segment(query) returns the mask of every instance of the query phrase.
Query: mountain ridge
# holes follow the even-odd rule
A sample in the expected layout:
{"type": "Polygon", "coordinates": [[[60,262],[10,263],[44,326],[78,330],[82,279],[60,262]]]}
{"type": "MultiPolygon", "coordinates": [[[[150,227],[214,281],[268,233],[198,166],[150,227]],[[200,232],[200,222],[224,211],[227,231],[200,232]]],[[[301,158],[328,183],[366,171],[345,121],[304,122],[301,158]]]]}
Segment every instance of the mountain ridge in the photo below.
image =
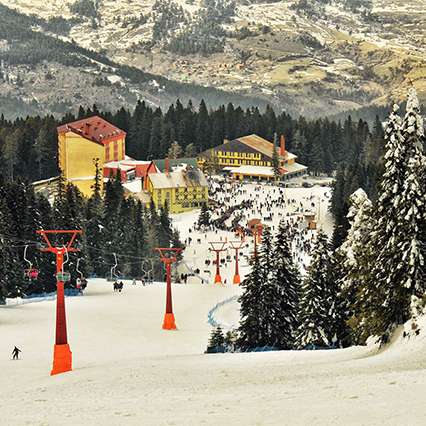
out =
{"type": "MultiPolygon", "coordinates": [[[[331,114],[371,104],[386,104],[404,99],[406,87],[412,84],[416,87],[421,101],[426,100],[424,69],[426,30],[421,23],[426,14],[426,2],[417,0],[406,3],[397,0],[383,1],[356,0],[352,1],[317,0],[284,1],[272,3],[252,3],[247,1],[236,4],[222,0],[181,0],[169,3],[148,1],[136,2],[131,0],[107,1],[78,0],[72,4],[59,0],[16,2],[1,0],[3,4],[27,15],[32,14],[47,24],[33,23],[32,29],[64,40],[98,53],[117,66],[134,67],[153,77],[150,86],[142,90],[123,81],[122,76],[102,70],[91,70],[97,78],[88,79],[89,70],[83,70],[77,79],[85,82],[88,99],[80,93],[83,99],[68,100],[63,111],[76,106],[79,101],[111,105],[111,100],[99,101],[92,92],[107,92],[112,84],[118,92],[116,105],[128,107],[141,98],[154,105],[163,106],[176,100],[199,102],[200,97],[188,95],[195,87],[218,88],[224,104],[241,96],[249,97],[248,101],[263,107],[268,103],[295,116],[300,114],[310,118],[331,114]],[[186,85],[187,98],[161,92],[160,77],[186,85]]],[[[4,82],[2,94],[14,95],[4,82]]],[[[0,36],[0,50],[8,46],[0,36]]],[[[5,73],[3,61],[1,71],[5,73]]]]}

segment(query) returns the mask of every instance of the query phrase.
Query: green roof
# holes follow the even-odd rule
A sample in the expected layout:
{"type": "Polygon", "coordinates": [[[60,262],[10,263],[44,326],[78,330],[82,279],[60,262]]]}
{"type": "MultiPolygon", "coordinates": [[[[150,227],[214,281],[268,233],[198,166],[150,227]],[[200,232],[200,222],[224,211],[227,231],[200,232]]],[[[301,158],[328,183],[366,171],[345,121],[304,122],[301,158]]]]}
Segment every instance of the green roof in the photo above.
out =
{"type": "MultiPolygon", "coordinates": [[[[169,167],[168,171],[170,172],[173,171],[173,168],[183,164],[188,164],[189,166],[189,170],[197,170],[199,169],[198,164],[196,160],[196,158],[180,158],[176,159],[169,159],[169,167]]],[[[153,160],[156,167],[158,168],[159,172],[163,172],[165,169],[166,160],[164,159],[155,159],[157,160],[153,160]]]]}

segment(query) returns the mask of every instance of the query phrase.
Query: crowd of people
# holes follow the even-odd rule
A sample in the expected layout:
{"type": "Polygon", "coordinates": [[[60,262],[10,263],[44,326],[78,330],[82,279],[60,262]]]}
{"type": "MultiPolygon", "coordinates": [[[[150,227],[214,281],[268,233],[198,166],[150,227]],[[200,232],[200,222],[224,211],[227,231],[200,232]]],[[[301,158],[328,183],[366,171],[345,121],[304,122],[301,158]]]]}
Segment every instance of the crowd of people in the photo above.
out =
{"type": "MultiPolygon", "coordinates": [[[[304,191],[304,196],[296,199],[288,196],[287,189],[276,185],[256,184],[250,187],[239,181],[230,182],[209,180],[209,198],[214,200],[214,205],[210,208],[211,218],[210,226],[201,227],[195,221],[187,232],[191,235],[184,240],[186,248],[197,242],[191,248],[195,265],[194,274],[199,275],[200,269],[197,265],[197,259],[201,259],[204,263],[204,274],[210,272],[210,264],[216,264],[216,258],[210,251],[198,250],[197,245],[206,241],[228,242],[229,236],[221,235],[224,231],[233,233],[233,238],[242,242],[241,250],[238,254],[248,260],[252,251],[255,240],[259,241],[250,227],[252,221],[257,221],[263,226],[268,225],[273,235],[277,231],[279,222],[284,219],[287,226],[289,238],[291,242],[294,259],[299,263],[301,270],[309,270],[309,259],[313,245],[316,224],[321,207],[317,204],[329,197],[326,191],[321,198],[315,195],[313,191],[304,191]]],[[[220,266],[226,267],[232,259],[232,251],[229,246],[224,253],[220,253],[220,266]]]]}
{"type": "MultiPolygon", "coordinates": [[[[269,225],[273,233],[276,229],[276,224],[284,218],[288,228],[288,235],[291,242],[294,257],[306,271],[309,267],[306,260],[310,256],[315,235],[312,229],[315,225],[317,211],[320,200],[311,192],[310,196],[304,197],[302,201],[287,197],[286,189],[279,187],[257,184],[246,199],[247,191],[240,181],[226,184],[211,182],[210,196],[215,197],[216,205],[213,210],[215,218],[211,221],[214,232],[227,231],[234,232],[236,237],[244,238],[252,235],[249,225],[250,220],[257,218],[261,223],[269,225]]],[[[324,198],[329,197],[325,191],[324,198]]]]}

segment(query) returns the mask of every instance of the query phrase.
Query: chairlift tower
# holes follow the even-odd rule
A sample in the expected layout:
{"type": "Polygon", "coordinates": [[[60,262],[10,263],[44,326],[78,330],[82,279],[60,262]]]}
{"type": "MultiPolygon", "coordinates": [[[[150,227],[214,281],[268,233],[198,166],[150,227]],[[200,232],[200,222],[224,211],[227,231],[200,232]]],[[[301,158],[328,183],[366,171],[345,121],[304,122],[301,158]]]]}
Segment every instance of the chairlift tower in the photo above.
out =
{"type": "Polygon", "coordinates": [[[242,247],[244,243],[243,241],[229,241],[230,245],[231,243],[231,248],[235,250],[235,257],[236,261],[235,270],[235,274],[233,280],[233,284],[241,284],[241,280],[239,275],[238,262],[239,258],[238,257],[238,252],[242,247]]]}
{"type": "Polygon", "coordinates": [[[177,260],[177,255],[181,248],[156,248],[159,252],[161,256],[161,260],[165,262],[167,266],[167,277],[166,300],[166,311],[164,319],[163,328],[169,330],[177,328],[175,322],[172,306],[171,276],[171,263],[177,260]]]}
{"type": "Polygon", "coordinates": [[[211,243],[211,250],[216,252],[216,273],[214,283],[222,283],[222,279],[220,275],[219,262],[219,252],[227,250],[223,247],[226,245],[226,242],[209,242],[210,245],[211,243]]]}
{"type": "Polygon", "coordinates": [[[71,247],[77,234],[81,234],[82,230],[41,230],[36,232],[43,235],[48,247],[41,250],[56,253],[57,287],[56,324],[56,337],[54,350],[53,368],[50,375],[54,375],[72,370],[72,354],[67,339],[66,316],[65,309],[64,282],[66,279],[63,272],[64,255],[71,251],[79,251],[71,247]],[[48,237],[48,234],[72,234],[69,242],[67,246],[63,245],[60,247],[53,247],[48,237]]]}
{"type": "Polygon", "coordinates": [[[257,255],[257,244],[260,244],[260,237],[262,232],[263,226],[260,220],[258,219],[252,219],[248,223],[250,231],[252,234],[254,238],[254,253],[253,257],[254,259],[257,255]]]}

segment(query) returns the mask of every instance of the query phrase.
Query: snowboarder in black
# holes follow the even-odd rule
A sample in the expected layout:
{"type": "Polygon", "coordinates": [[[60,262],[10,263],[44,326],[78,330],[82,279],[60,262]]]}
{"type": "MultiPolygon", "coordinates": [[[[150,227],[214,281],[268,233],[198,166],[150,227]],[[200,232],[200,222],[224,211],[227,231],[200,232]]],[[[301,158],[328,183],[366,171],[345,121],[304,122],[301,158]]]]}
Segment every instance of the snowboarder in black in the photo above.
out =
{"type": "Polygon", "coordinates": [[[21,350],[15,346],[12,352],[13,358],[14,359],[19,359],[19,352],[21,352],[21,350]]]}

